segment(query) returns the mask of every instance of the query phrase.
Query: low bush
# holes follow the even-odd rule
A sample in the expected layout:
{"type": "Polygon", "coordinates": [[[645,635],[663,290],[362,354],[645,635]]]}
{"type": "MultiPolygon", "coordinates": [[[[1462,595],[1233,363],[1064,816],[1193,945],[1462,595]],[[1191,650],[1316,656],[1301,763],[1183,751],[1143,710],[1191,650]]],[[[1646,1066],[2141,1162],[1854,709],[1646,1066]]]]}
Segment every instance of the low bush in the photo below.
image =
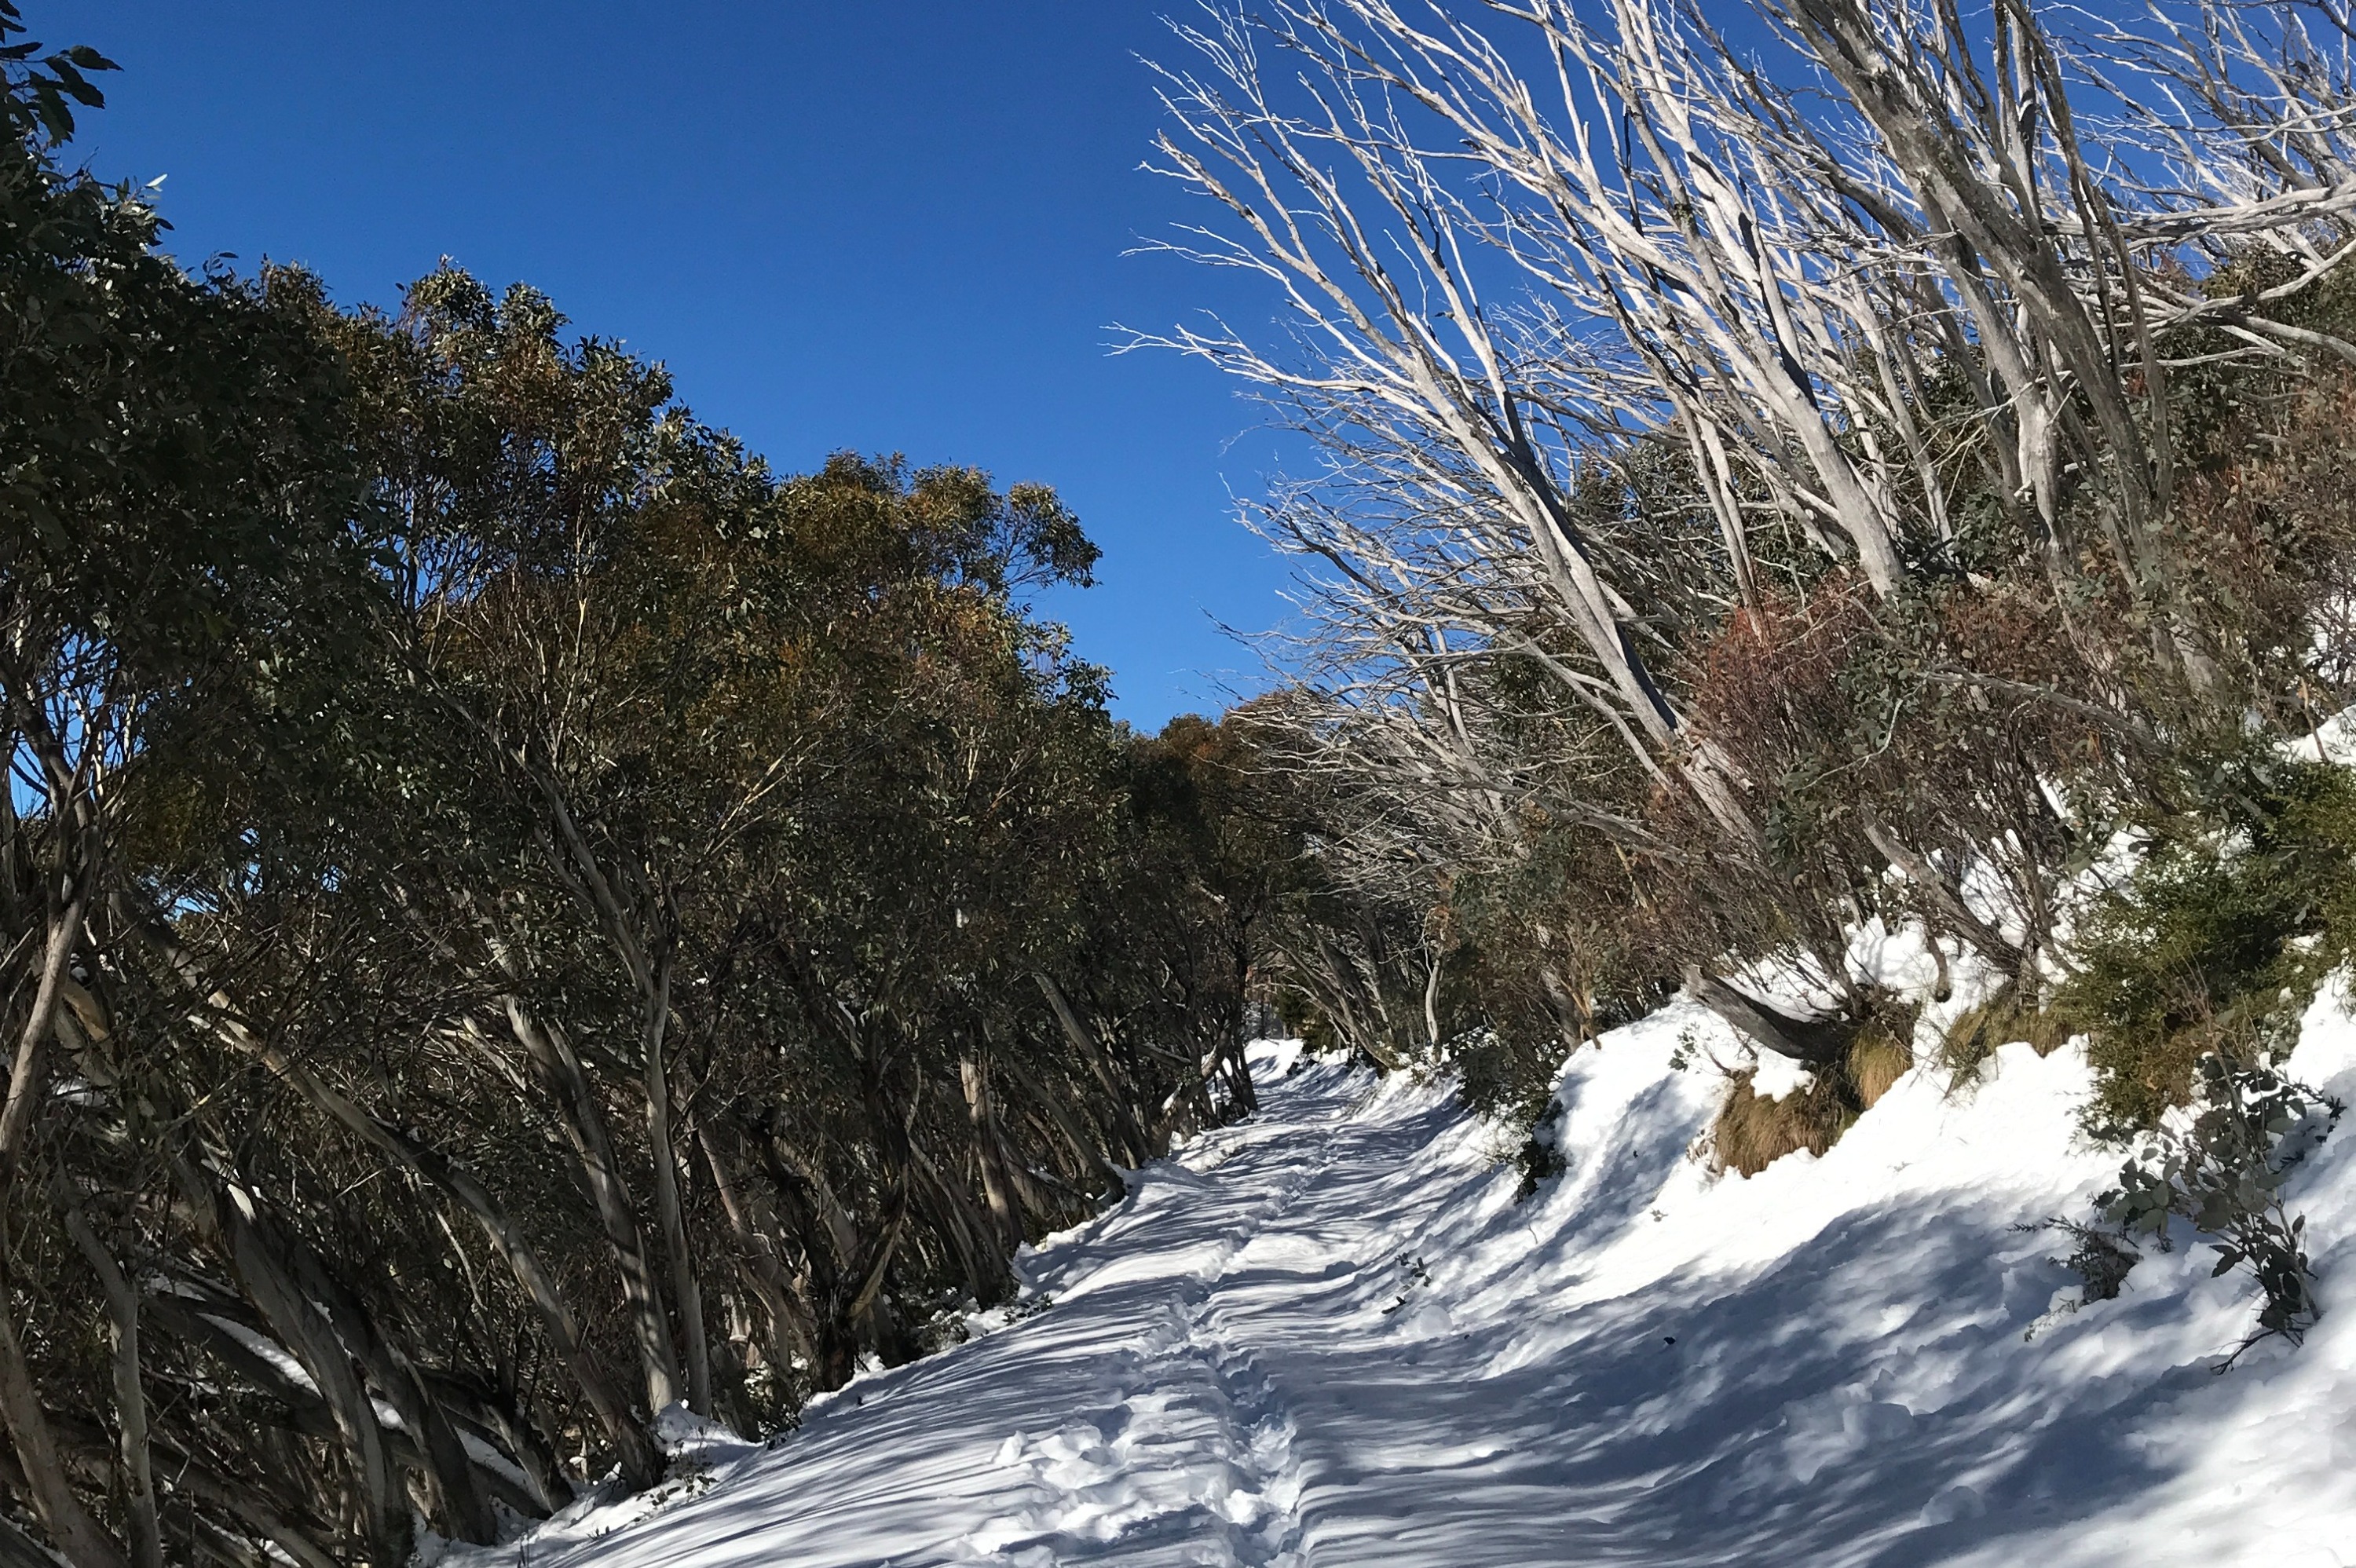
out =
{"type": "Polygon", "coordinates": [[[1515,1157],[1522,1177],[1515,1197],[1517,1203],[1531,1198],[1544,1182],[1564,1173],[1569,1166],[1559,1147],[1557,1125],[1550,1114],[1534,1125],[1515,1157]]]}
{"type": "Polygon", "coordinates": [[[1483,1028],[1468,1030],[1446,1042],[1447,1061],[1457,1075],[1459,1098],[1476,1114],[1501,1117],[1525,1128],[1549,1111],[1553,1082],[1567,1051],[1560,1036],[1537,1031],[1483,1028]]]}
{"type": "Polygon", "coordinates": [[[1803,1149],[1821,1157],[1855,1119],[1858,1109],[1837,1073],[1818,1073],[1809,1084],[1778,1098],[1757,1093],[1751,1071],[1731,1074],[1728,1096],[1708,1135],[1709,1168],[1717,1173],[1730,1169],[1746,1178],[1758,1174],[1776,1159],[1803,1149]]]}
{"type": "Polygon", "coordinates": [[[2265,1060],[2238,1061],[2212,1052],[2199,1059],[2197,1109],[2145,1137],[2121,1170],[2120,1186],[2097,1197],[2105,1220],[2129,1234],[2147,1234],[2165,1249],[2172,1221],[2181,1219],[2215,1242],[2217,1275],[2240,1268],[2252,1275],[2263,1294],[2257,1328],[2243,1347],[2273,1334],[2297,1340],[2319,1311],[2304,1243],[2304,1218],[2289,1213],[2279,1193],[2291,1170],[2337,1124],[2341,1104],[2290,1079],[2265,1060]]]}
{"type": "Polygon", "coordinates": [[[2090,1132],[2116,1140],[2156,1126],[2166,1110],[2187,1103],[2195,1087],[2195,1065],[2210,1053],[2245,1062],[2286,1047],[2322,978],[2356,952],[2356,775],[2342,768],[2246,751],[2187,767],[2178,809],[2151,818],[2133,873],[2084,913],[2074,945],[2075,971],[2055,996],[2055,1026],[2084,1031],[2098,1085],[2086,1116],[2090,1132]]]}
{"type": "Polygon", "coordinates": [[[2097,1226],[2061,1220],[2048,1221],[2048,1228],[2058,1230],[2070,1236],[2075,1244],[2069,1257],[2058,1261],[2081,1279],[2080,1296],[2070,1309],[2117,1297],[2134,1266],[2142,1260],[2140,1252],[2121,1234],[2097,1226]]]}

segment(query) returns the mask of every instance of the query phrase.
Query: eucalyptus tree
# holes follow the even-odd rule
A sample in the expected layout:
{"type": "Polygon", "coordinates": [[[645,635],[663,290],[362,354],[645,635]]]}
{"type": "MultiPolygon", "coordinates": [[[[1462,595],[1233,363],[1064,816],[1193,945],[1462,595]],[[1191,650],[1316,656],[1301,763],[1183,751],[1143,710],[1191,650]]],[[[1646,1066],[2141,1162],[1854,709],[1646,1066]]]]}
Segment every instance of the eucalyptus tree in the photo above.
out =
{"type": "MultiPolygon", "coordinates": [[[[0,140],[7,482],[0,500],[0,671],[11,787],[0,815],[12,1072],[0,1137],[10,1298],[0,1318],[0,1407],[16,1458],[11,1482],[57,1548],[76,1563],[160,1563],[164,1476],[185,1488],[238,1490],[159,1422],[159,1367],[152,1253],[182,1227],[175,1205],[209,1202],[225,1189],[221,1148],[172,1112],[209,1086],[178,1061],[182,1040],[117,1033],[106,995],[171,912],[168,881],[154,876],[155,825],[181,805],[153,785],[152,755],[201,750],[224,758],[310,741],[321,677],[366,606],[369,508],[352,464],[337,357],[309,331],[304,301],[225,277],[192,279],[151,249],[158,225],[143,194],[61,170],[56,147],[72,127],[69,101],[96,106],[95,54],[7,45],[6,136],[0,140]]],[[[387,1551],[407,1541],[406,1502],[373,1520],[370,1537],[387,1551]]],[[[0,9],[0,39],[22,31],[9,6],[0,9]]]]}
{"type": "MultiPolygon", "coordinates": [[[[1028,603],[1043,584],[1086,581],[1096,550],[1051,489],[850,457],[787,479],[677,405],[659,368],[565,331],[549,301],[442,270],[395,315],[338,310],[301,273],[190,279],[160,254],[144,200],[59,170],[51,137],[99,61],[12,54],[0,277],[10,470],[0,501],[0,670],[13,788],[0,812],[0,967],[15,1056],[0,1127],[0,1393],[2,1554],[86,1563],[406,1562],[419,1520],[449,1539],[487,1543],[507,1512],[544,1518],[599,1478],[659,1479],[669,1405],[765,1431],[873,1353],[897,1359],[934,1344],[961,1301],[1002,1296],[1021,1242],[1076,1219],[1213,1105],[1204,1080],[1236,1063],[1237,1041],[1185,1029],[1170,975],[1203,953],[1194,902],[1132,919],[1130,773],[1103,680],[1028,603]]],[[[1184,880],[1182,844],[1153,869],[1184,880]]]]}
{"type": "MultiPolygon", "coordinates": [[[[1942,709],[1953,687],[1984,705],[2032,696],[2110,731],[2151,734],[2134,711],[2140,663],[2072,606],[2119,592],[2127,621],[2198,704],[2217,656],[2160,522],[2175,461],[2168,380],[2200,324],[2227,324],[2242,353],[2346,347],[2306,324],[2298,299],[2339,263],[2347,72],[2328,6],[2311,27],[2222,4],[2061,37],[2021,5],[1999,5],[1979,37],[1954,7],[1838,0],[1764,8],[1763,52],[1745,55],[1697,7],[1666,0],[1402,6],[1387,0],[1301,0],[1179,30],[1197,65],[1163,73],[1172,122],[1159,165],[1219,212],[1172,248],[1270,280],[1291,328],[1254,335],[1219,324],[1139,338],[1210,359],[1258,389],[1324,448],[1327,471],[1271,498],[1258,526],[1312,563],[1308,678],[1331,699],[1312,723],[1352,740],[1324,755],[1405,802],[1446,793],[1497,855],[1524,852],[1511,821],[1547,763],[1513,758],[1500,670],[1527,663],[1644,773],[1690,800],[1790,924],[1838,946],[1793,881],[1783,776],[1814,776],[1819,736],[1780,750],[1697,719],[1733,711],[1697,691],[1711,668],[1818,658],[1824,626],[1846,625],[1888,666],[1928,656],[1889,712],[1942,709]],[[2043,571],[2048,613],[2080,663],[2054,688],[1955,662],[1956,640],[1922,639],[1956,581],[2014,566],[2006,551],[2043,571]],[[2204,285],[2257,253],[2294,258],[2278,291],[2204,285]],[[1680,454],[1674,498],[1639,482],[1664,447],[1680,454]],[[1579,508],[1599,475],[1634,504],[1579,508]],[[1990,565],[1984,505],[2008,540],[1990,565]],[[1847,596],[1883,607],[1854,621],[1847,596]]],[[[1814,785],[1822,877],[1857,888],[1866,861],[1896,867],[1941,923],[2008,966],[2028,965],[2069,852],[2040,828],[1987,846],[2016,859],[2018,942],[1961,896],[1973,844],[1910,842],[1873,773],[1845,766],[1849,799],[1814,785]]],[[[2007,752],[1970,776],[1970,820],[2036,823],[2052,815],[2040,769],[2007,752]]],[[[1571,814],[1633,855],[1662,856],[1661,813],[1610,788],[1570,789],[1571,814]]]]}

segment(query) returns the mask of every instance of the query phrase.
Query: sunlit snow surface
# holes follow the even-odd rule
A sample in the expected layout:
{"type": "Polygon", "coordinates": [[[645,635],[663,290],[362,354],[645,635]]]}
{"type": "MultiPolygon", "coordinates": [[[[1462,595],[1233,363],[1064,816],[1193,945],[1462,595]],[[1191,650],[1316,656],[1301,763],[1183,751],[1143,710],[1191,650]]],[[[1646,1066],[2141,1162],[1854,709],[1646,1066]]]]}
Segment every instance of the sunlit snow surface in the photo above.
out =
{"type": "MultiPolygon", "coordinates": [[[[1609,1036],[1566,1068],[1558,1093],[1569,1171],[1519,1207],[1501,1133],[1465,1117],[1440,1089],[1258,1048],[1265,1111],[1144,1171],[1125,1204],[1025,1256],[1025,1280],[1053,1304],[937,1358],[856,1381],[773,1448],[729,1456],[699,1495],[588,1510],[469,1563],[595,1568],[976,1564],[1413,1564],[1439,1568],[1583,1564],[2340,1565],[2356,1564],[2356,1115],[2300,1172],[2288,1190],[2307,1219],[2328,1313],[2301,1349],[2269,1342],[2215,1372],[2254,1320],[2254,1296],[2241,1275],[2211,1280],[2205,1245],[2146,1257],[2118,1299],[2072,1312],[2066,1240],[2036,1222],[2084,1213],[2117,1161],[2075,1137],[2083,1061],[2008,1046],[1976,1089],[1952,1093],[1934,1072],[1910,1073],[1825,1159],[1790,1157],[1754,1179],[1710,1179],[1687,1150],[1708,1122],[1721,1079],[1667,1066],[1680,1037],[1730,1063],[1739,1050],[1711,1016],[1682,1004],[1609,1036]]],[[[2294,1071],[2356,1100],[2356,1031],[2329,998],[2312,1014],[2294,1071]]]]}

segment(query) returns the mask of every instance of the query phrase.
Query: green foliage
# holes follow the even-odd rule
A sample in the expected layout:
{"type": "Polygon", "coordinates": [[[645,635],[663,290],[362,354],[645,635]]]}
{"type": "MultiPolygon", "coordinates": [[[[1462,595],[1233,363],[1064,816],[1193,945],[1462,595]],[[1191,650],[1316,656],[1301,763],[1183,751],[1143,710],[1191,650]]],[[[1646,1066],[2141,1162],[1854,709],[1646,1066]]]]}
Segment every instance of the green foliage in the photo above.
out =
{"type": "MultiPolygon", "coordinates": [[[[190,277],[155,249],[164,225],[143,194],[67,170],[58,153],[109,61],[32,44],[0,0],[0,678],[14,789],[0,807],[0,1023],[76,1090],[27,1096],[0,1167],[13,1429],[52,1413],[99,1536],[136,1523],[111,1324],[90,1270],[109,1251],[142,1282],[155,1456],[172,1467],[171,1558],[405,1561],[413,1522],[487,1542],[500,1506],[544,1516],[607,1469],[650,1480],[656,1410],[678,1394],[747,1430],[774,1430],[865,1357],[916,1354],[964,1303],[1003,1297],[1016,1245],[1078,1218],[1181,1131],[1253,1106],[1242,1039],[1268,1002],[1318,1049],[1454,1069],[1468,1104],[1523,1125],[1523,1195],[1562,1168],[1549,1090],[1562,1055],[1665,997],[1688,962],[1810,961],[1843,993],[1834,1063],[1777,1102],[1737,1078],[1712,1135],[1716,1162],[1744,1172],[1832,1142],[1911,1066],[1912,1019],[1845,967],[1847,936],[1866,919],[1920,916],[2014,977],[1948,1039],[1959,1069],[2011,1036],[2091,1035],[2102,1130],[2149,1132],[2109,1205],[2139,1235],[2190,1220],[2265,1293],[2261,1331],[2297,1334],[2315,1305],[2281,1176],[2331,1114],[2266,1063],[2323,975],[2356,954],[2356,784],[2272,748],[2350,683],[2329,618],[2356,600],[2355,386],[2182,346],[2175,509],[2123,549],[2101,453],[2081,451],[2052,517],[2029,507],[1984,368],[1929,355],[1909,396],[1944,453],[1895,480],[1909,581],[1880,599],[1753,475],[1734,509],[1753,571],[1736,581],[1687,435],[1593,433],[1559,515],[1678,724],[1641,743],[1595,648],[1533,587],[1467,575],[1479,635],[1359,627],[1336,703],[1288,693],[1138,737],[1106,713],[1107,680],[1029,599],[1091,578],[1098,552],[1052,488],[852,453],[786,476],[684,407],[662,367],[571,328],[546,294],[439,268],[393,313],[340,310],[302,272],[190,277]],[[2072,977],[2040,1008],[2060,890],[2121,816],[2146,835],[2132,874],[2078,924],[2072,977]],[[1963,905],[1966,871],[2003,886],[2018,940],[1963,905]],[[279,1342],[308,1382],[250,1348],[279,1342]]],[[[2283,317],[2344,333],[2356,289],[2333,279],[2283,317]]],[[[2078,1229],[2091,1296],[2126,1266],[2078,1229]]],[[[2278,283],[2257,261],[2207,280],[2212,296],[2278,283]]],[[[1362,501],[1404,503],[1377,464],[1362,501]]]]}
{"type": "Polygon", "coordinates": [[[1017,1244],[1075,1220],[1179,1132],[1251,1104],[1240,1051],[1260,930],[1294,841],[1255,804],[1258,770],[1241,729],[1198,722],[1140,741],[1105,712],[1106,679],[1027,597],[1089,579],[1098,551],[1052,488],[848,453],[787,477],[680,405],[662,368],[569,328],[547,296],[440,268],[394,314],[338,309],[305,274],[188,277],[153,248],[161,224],[141,197],[59,169],[52,144],[101,61],[8,47],[11,138],[0,160],[0,682],[12,790],[0,816],[0,1008],[86,1087],[38,1104],[0,1190],[26,1385],[78,1449],[72,1482],[99,1537],[130,1530],[133,1487],[101,1424],[124,1389],[106,1362],[113,1334],[64,1205],[157,1294],[144,1310],[153,1447],[174,1466],[167,1556],[252,1554],[248,1498],[308,1560],[405,1561],[414,1515],[453,1539],[490,1540],[491,1503],[544,1516],[611,1467],[640,1485],[660,1471],[648,1424],[676,1396],[746,1430],[774,1430],[865,1357],[916,1354],[943,1303],[1002,1296],[1017,1244]],[[71,953],[62,1008],[37,1023],[37,975],[53,939],[71,953]],[[310,1384],[254,1358],[239,1334],[283,1344],[310,1384]]]}
{"type": "Polygon", "coordinates": [[[2071,1237],[2074,1244],[2071,1254],[2061,1263],[2080,1277],[2081,1285],[2077,1307],[2118,1297],[2135,1264],[2142,1260],[2140,1252],[2124,1236],[2096,1226],[2062,1220],[2049,1221],[2046,1225],[2071,1237]]]}
{"type": "Polygon", "coordinates": [[[7,41],[26,32],[19,7],[10,0],[0,0],[0,80],[5,80],[5,133],[12,141],[31,142],[38,135],[53,144],[66,143],[74,133],[73,106],[102,108],[104,97],[89,75],[120,69],[88,45],[75,45],[43,56],[41,44],[34,40],[7,41]]]}
{"type": "MultiPolygon", "coordinates": [[[[290,273],[250,283],[224,276],[192,280],[151,249],[159,223],[139,194],[59,170],[50,150],[14,137],[0,144],[0,352],[10,370],[0,389],[0,565],[21,659],[61,658],[69,625],[102,635],[108,661],[127,664],[169,685],[202,679],[223,660],[264,658],[259,641],[288,629],[316,638],[350,624],[348,593],[370,541],[336,354],[313,328],[316,287],[290,273]]],[[[8,101],[21,109],[22,86],[13,80],[8,101]]]]}
{"type": "Polygon", "coordinates": [[[1560,1128],[1558,1110],[1550,1092],[1526,1097],[1518,1107],[1515,1124],[1529,1129],[1515,1157],[1520,1178],[1515,1195],[1516,1203],[1527,1200],[1544,1182],[1564,1173],[1569,1168],[1559,1146],[1560,1128]]]}
{"type": "Polygon", "coordinates": [[[1462,1102],[1476,1113],[1500,1117],[1514,1125],[1527,1126],[1547,1109],[1552,1083],[1566,1050],[1562,1036],[1551,1030],[1510,1030],[1483,1027],[1468,1029],[1447,1042],[1447,1059],[1458,1074],[1458,1093],[1462,1102]]]}
{"type": "Polygon", "coordinates": [[[1461,1096],[1471,1108],[1525,1125],[1547,1102],[1563,1056],[1611,1027],[1640,1015],[1673,988],[1647,973],[1647,960],[1662,961],[1656,933],[1647,930],[1625,862],[1611,845],[1564,825],[1537,820],[1528,825],[1527,853],[1503,865],[1457,875],[1448,884],[1441,922],[1447,939],[1441,995],[1449,1059],[1459,1073],[1461,1096]]]}
{"type": "Polygon", "coordinates": [[[1351,1049],[1309,991],[1295,986],[1280,986],[1275,991],[1275,1008],[1279,1022],[1290,1036],[1302,1040],[1306,1051],[1312,1056],[1345,1056],[1351,1049]]]}
{"type": "Polygon", "coordinates": [[[2194,1064],[2212,1052],[2244,1061],[2286,1042],[2322,977],[2356,953],[2356,777],[2334,765],[2302,763],[2252,747],[2185,765],[2177,811],[2152,817],[2130,874],[2086,912],[2073,944],[2077,967],[2053,1000],[2057,1016],[2086,1034],[2099,1085],[2088,1125],[2111,1136],[2154,1125],[2164,1109],[2183,1103],[2194,1088],[2194,1064]]]}
{"type": "MultiPolygon", "coordinates": [[[[1173,718],[1156,736],[1133,738],[1128,749],[1123,785],[1130,806],[1119,896],[1129,903],[1128,923],[1159,933],[1150,951],[1167,976],[1169,1007],[1160,1027],[1166,1038],[1192,1038],[1199,1059],[1213,1063],[1205,1093],[1215,1087],[1226,1110],[1248,1111],[1257,1099],[1242,1053],[1250,1006],[1272,987],[1258,970],[1268,932],[1299,883],[1301,835],[1264,755],[1251,712],[1243,709],[1215,722],[1192,714],[1173,718]]],[[[1301,1024],[1316,1046],[1313,1004],[1301,1024]]],[[[1290,1002],[1298,1019],[1306,998],[1295,993],[1290,1002]]]]}
{"type": "Polygon", "coordinates": [[[2318,1312],[2312,1275],[2303,1244],[2304,1217],[2288,1213],[2279,1191],[2299,1160],[2333,1127],[2343,1107],[2291,1080],[2265,1060],[2237,1061],[2213,1052],[2199,1060],[2199,1095],[2191,1115],[2146,1136],[2121,1171],[2119,1187],[2097,1197],[2104,1219],[2132,1237],[2147,1235],[2165,1249],[2171,1221],[2179,1219],[2215,1240],[2214,1275],[2242,1268],[2254,1279],[2263,1296],[2256,1336],[2281,1335],[2297,1341],[2318,1312]]]}

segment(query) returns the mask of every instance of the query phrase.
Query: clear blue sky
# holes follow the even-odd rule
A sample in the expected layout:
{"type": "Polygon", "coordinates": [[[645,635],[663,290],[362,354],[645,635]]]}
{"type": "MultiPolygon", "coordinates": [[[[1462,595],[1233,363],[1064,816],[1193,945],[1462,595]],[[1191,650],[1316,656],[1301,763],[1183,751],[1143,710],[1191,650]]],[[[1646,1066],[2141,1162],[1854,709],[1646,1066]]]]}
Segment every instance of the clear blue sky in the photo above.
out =
{"type": "Polygon", "coordinates": [[[1229,492],[1250,493],[1280,461],[1278,439],[1210,368],[1156,353],[1108,357],[1108,324],[1163,327],[1207,304],[1242,323],[1269,320],[1272,304],[1234,278],[1124,251],[1188,213],[1182,191],[1137,169],[1160,114],[1138,54],[1173,56],[1156,0],[678,1],[659,5],[420,0],[406,4],[27,0],[33,37],[93,44],[125,68],[104,80],[110,107],[84,119],[79,155],[105,177],[168,176],[161,203],[184,261],[224,251],[308,264],[345,300],[386,303],[444,253],[496,285],[520,278],[546,290],[578,325],[669,363],[683,400],[791,471],[842,448],[966,464],[1058,486],[1106,551],[1098,588],[1049,600],[1086,656],[1114,669],[1118,713],[1148,729],[1175,712],[1222,707],[1222,682],[1257,685],[1257,658],[1213,626],[1266,627],[1281,617],[1284,568],[1234,520],[1229,492]]]}

